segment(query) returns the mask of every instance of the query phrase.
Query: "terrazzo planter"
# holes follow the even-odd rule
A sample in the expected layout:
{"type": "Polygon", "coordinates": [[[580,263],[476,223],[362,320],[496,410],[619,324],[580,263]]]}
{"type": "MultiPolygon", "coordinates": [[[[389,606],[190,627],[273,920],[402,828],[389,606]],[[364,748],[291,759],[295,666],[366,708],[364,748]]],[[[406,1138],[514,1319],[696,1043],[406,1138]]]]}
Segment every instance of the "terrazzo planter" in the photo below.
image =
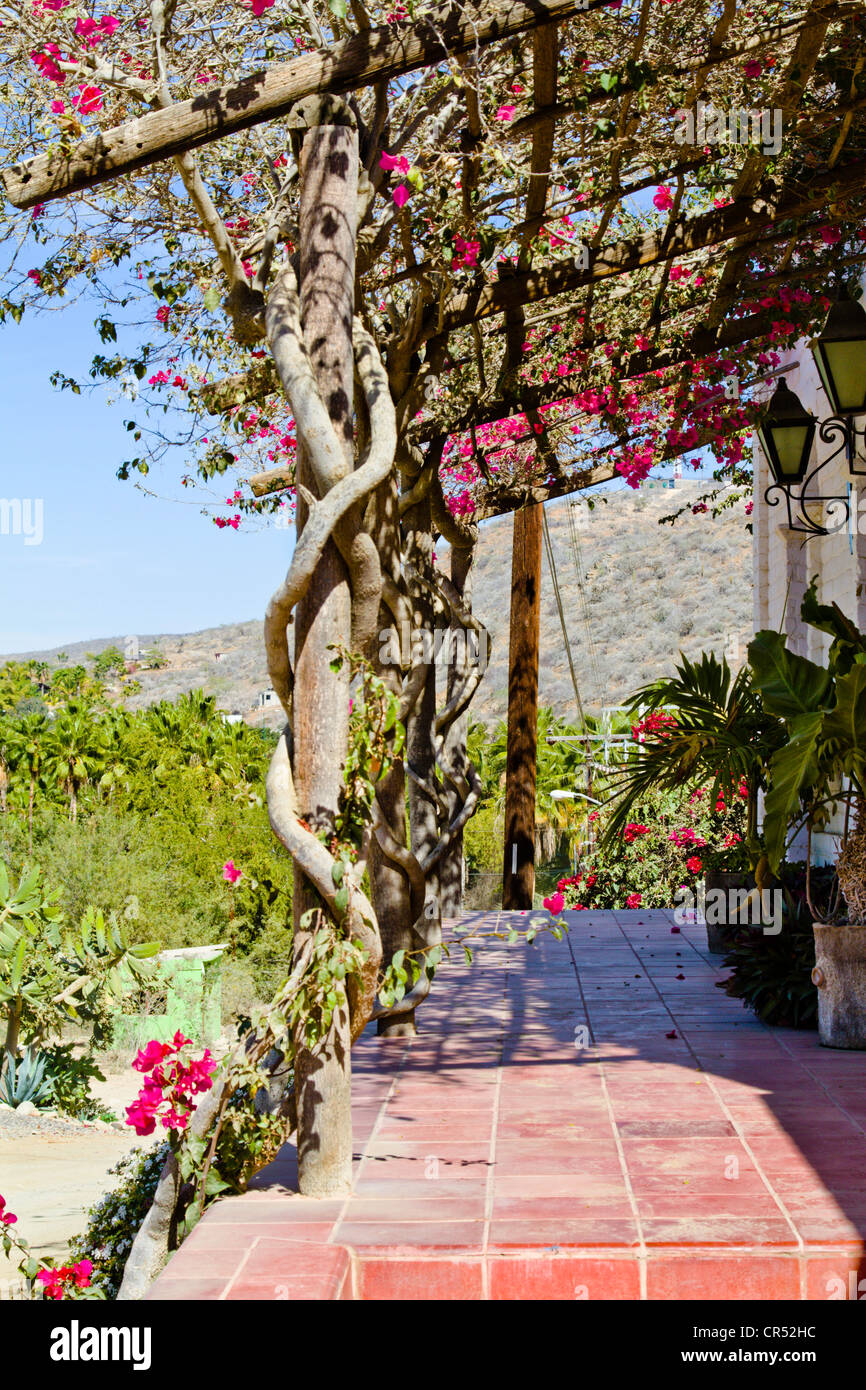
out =
{"type": "Polygon", "coordinates": [[[866,923],[841,926],[813,923],[816,961],[811,978],[818,991],[818,1026],[820,1043],[824,1046],[843,1049],[866,1050],[866,923]]]}

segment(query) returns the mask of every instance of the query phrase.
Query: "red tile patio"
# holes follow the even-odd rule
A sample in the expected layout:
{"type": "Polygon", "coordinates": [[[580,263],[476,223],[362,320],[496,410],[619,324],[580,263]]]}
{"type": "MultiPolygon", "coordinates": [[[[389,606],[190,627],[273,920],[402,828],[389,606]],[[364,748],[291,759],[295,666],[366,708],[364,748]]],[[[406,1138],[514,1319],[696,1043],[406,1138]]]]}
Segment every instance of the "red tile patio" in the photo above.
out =
{"type": "MultiPolygon", "coordinates": [[[[864,1054],[820,1048],[815,1033],[767,1028],[714,985],[726,972],[707,951],[702,926],[673,931],[669,912],[566,913],[571,933],[561,944],[545,934],[530,946],[494,941],[478,946],[471,968],[451,957],[419,1016],[422,1032],[411,1042],[364,1038],[353,1054],[356,1158],[352,1193],[346,1199],[317,1201],[297,1195],[294,1148],[288,1145],[247,1194],[217,1203],[170,1262],[149,1295],[157,1299],[829,1299],[866,1292],[866,1066],[864,1054]]],[[[478,914],[472,919],[507,929],[520,914],[478,914]]]]}

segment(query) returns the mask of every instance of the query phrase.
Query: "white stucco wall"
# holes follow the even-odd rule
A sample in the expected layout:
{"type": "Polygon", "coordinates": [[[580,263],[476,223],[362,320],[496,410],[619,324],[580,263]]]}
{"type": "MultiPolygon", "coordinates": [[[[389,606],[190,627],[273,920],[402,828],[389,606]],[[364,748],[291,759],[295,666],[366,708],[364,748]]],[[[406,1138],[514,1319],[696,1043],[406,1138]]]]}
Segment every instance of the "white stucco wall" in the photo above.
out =
{"type": "MultiPolygon", "coordinates": [[[[792,651],[819,661],[828,648],[830,637],[803,625],[800,619],[801,598],[812,576],[818,576],[818,598],[825,603],[835,602],[862,629],[866,629],[866,478],[851,479],[844,453],[818,475],[811,488],[822,496],[845,495],[851,485],[851,516],[846,527],[824,537],[807,536],[789,529],[784,498],[775,506],[769,506],[763,497],[771,479],[763,452],[755,436],[753,440],[754,489],[753,500],[753,614],[755,631],[765,628],[785,631],[792,651]]],[[[782,355],[786,384],[821,422],[833,414],[806,341],[782,355]]],[[[834,860],[838,851],[838,834],[830,833],[813,837],[813,859],[820,863],[834,860]]],[[[840,441],[824,444],[816,435],[810,468],[833,453],[840,441]]],[[[791,851],[794,858],[805,858],[805,836],[791,851]]],[[[822,511],[813,507],[809,511],[820,520],[822,511]]],[[[768,396],[777,383],[768,383],[768,396]]],[[[859,464],[866,472],[866,457],[859,464]]]]}

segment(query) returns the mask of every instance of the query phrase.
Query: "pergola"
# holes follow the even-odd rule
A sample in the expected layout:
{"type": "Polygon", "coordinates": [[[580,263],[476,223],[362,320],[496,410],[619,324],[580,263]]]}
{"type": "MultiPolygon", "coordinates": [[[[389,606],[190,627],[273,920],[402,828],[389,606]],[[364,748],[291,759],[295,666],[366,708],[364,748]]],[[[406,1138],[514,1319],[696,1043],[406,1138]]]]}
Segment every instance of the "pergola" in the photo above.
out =
{"type": "MultiPolygon", "coordinates": [[[[194,215],[211,238],[227,282],[239,366],[200,387],[199,408],[232,418],[255,402],[265,412],[286,396],[297,428],[298,459],[255,470],[248,482],[258,499],[298,488],[298,541],[288,576],[269,606],[265,629],[272,680],[290,719],[268,783],[272,825],[298,865],[296,965],[310,942],[301,915],[323,909],[368,949],[366,970],[325,1040],[296,1059],[301,1176],[309,1191],[331,1191],[345,1178],[348,1047],[372,1015],[385,1033],[412,1030],[445,916],[459,912],[461,833],[477,801],[477,780],[465,753],[467,712],[481,674],[451,667],[441,709],[430,661],[376,661],[375,635],[390,625],[472,627],[471,568],[479,521],[514,511],[504,906],[532,906],[541,504],[623,474],[634,484],[653,464],[714,443],[722,476],[744,482],[741,457],[769,360],[824,318],[827,282],[856,275],[866,258],[866,13],[862,4],[809,0],[745,10],[733,0],[642,0],[625,9],[604,0],[442,5],[375,24],[362,0],[352,0],[348,13],[304,55],[177,100],[167,75],[143,115],[2,170],[7,198],[23,209],[122,180],[134,189],[153,167],[172,159],[194,215]],[[348,664],[332,662],[332,646],[369,656],[407,739],[384,760],[354,867],[344,873],[321,835],[339,824],[348,723],[348,664]],[[293,151],[240,251],[205,186],[199,158],[265,124],[276,149],[293,151]],[[684,114],[750,112],[757,106],[780,119],[781,145],[750,138],[682,140],[684,114]],[[378,970],[399,950],[415,953],[421,968],[401,1000],[376,1006],[378,970]],[[451,578],[433,569],[434,537],[451,544],[451,578]],[[740,396],[719,389],[736,375],[740,396]],[[366,867],[373,901],[360,892],[366,867]]],[[[158,22],[153,41],[170,72],[170,32],[158,22]]]]}

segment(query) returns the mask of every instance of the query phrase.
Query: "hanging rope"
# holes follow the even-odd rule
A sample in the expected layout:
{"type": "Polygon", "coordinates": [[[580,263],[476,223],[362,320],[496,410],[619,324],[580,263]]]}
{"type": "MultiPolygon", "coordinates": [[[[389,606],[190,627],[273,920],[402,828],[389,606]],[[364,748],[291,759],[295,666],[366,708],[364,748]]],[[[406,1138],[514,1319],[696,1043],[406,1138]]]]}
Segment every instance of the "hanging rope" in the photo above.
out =
{"type": "Polygon", "coordinates": [[[543,533],[548,564],[560,620],[564,643],[573,686],[580,724],[585,727],[585,715],[576,675],[570,640],[566,624],[563,606],[547,517],[546,509],[542,506],[543,533]]]}
{"type": "Polygon", "coordinates": [[[574,510],[579,504],[573,501],[568,504],[567,512],[572,553],[589,655],[593,681],[593,691],[603,707],[603,693],[600,669],[593,637],[586,586],[584,579],[583,559],[574,518],[574,510]]]}

